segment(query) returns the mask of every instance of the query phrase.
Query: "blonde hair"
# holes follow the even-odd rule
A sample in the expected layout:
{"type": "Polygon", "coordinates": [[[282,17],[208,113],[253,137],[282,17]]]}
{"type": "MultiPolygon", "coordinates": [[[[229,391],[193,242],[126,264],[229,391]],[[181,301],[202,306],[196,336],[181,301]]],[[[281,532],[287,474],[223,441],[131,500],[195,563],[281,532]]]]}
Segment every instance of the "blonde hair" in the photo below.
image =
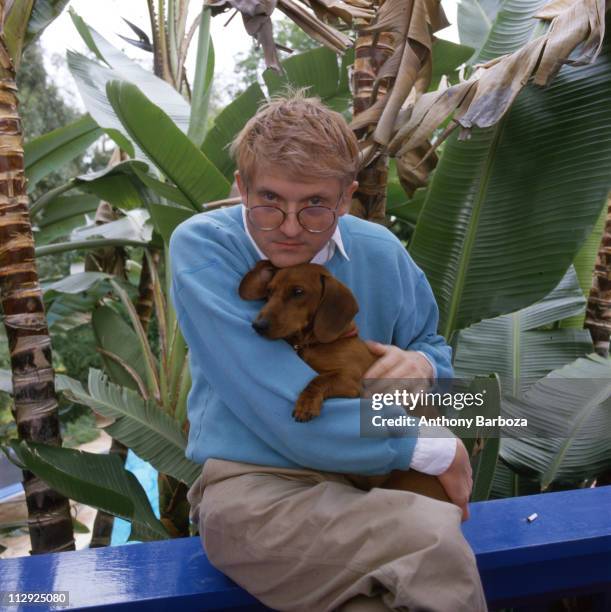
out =
{"type": "Polygon", "coordinates": [[[257,112],[246,124],[231,143],[230,152],[236,163],[240,174],[248,185],[254,178],[257,167],[267,166],[273,169],[280,168],[287,171],[291,178],[301,178],[306,177],[316,179],[337,178],[344,186],[355,180],[358,171],[359,157],[358,141],[342,115],[326,107],[318,97],[305,97],[306,88],[296,89],[287,88],[286,92],[273,97],[262,105],[257,112]]]}

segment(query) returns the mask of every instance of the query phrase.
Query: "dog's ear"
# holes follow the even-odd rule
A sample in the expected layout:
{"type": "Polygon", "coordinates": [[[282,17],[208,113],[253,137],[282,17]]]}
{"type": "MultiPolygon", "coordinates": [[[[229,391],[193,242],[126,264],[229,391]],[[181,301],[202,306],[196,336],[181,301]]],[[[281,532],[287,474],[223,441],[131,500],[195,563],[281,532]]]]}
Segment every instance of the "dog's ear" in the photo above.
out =
{"type": "Polygon", "coordinates": [[[262,260],[257,263],[254,268],[247,273],[243,278],[240,284],[238,292],[241,298],[245,300],[261,300],[266,296],[268,283],[273,277],[277,270],[269,260],[262,260]]]}
{"type": "Polygon", "coordinates": [[[323,286],[323,296],[314,318],[313,333],[320,342],[326,343],[334,341],[342,334],[359,310],[356,300],[348,287],[330,275],[321,275],[323,286]]]}

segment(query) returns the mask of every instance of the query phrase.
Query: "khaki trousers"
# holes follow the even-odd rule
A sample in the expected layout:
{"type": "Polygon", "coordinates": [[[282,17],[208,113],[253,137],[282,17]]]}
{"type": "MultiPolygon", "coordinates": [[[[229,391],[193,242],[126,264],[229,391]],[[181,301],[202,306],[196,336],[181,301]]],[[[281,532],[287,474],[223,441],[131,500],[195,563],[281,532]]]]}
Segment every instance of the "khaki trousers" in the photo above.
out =
{"type": "Polygon", "coordinates": [[[211,564],[268,606],[278,611],[313,612],[378,612],[392,610],[415,612],[485,612],[487,608],[474,556],[461,531],[461,510],[454,505],[409,492],[376,488],[366,492],[353,486],[342,474],[309,470],[294,470],[213,459],[207,459],[201,474],[188,492],[192,522],[198,524],[203,545],[211,564]]]}

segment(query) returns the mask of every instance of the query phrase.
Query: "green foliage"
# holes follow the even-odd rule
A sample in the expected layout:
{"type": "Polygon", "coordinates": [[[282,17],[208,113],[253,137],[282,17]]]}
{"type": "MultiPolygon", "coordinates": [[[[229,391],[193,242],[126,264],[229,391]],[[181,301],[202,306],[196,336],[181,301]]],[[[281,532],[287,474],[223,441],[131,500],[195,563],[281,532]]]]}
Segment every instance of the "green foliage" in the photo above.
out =
{"type": "Polygon", "coordinates": [[[89,368],[100,368],[102,363],[99,355],[96,350],[96,345],[93,333],[93,328],[89,325],[85,325],[71,330],[67,333],[55,333],[52,340],[53,351],[61,362],[61,366],[57,368],[71,377],[79,380],[85,382],[87,379],[89,368]]]}
{"type": "MultiPolygon", "coordinates": [[[[253,41],[251,48],[248,53],[239,53],[235,68],[237,81],[228,87],[229,95],[233,98],[239,93],[258,80],[258,76],[262,74],[265,69],[265,65],[262,49],[253,41]]],[[[281,60],[292,55],[320,47],[319,43],[313,40],[291,21],[284,17],[273,23],[274,33],[274,39],[277,44],[290,48],[294,53],[289,55],[280,51],[281,60]]]]}
{"type": "Polygon", "coordinates": [[[75,448],[82,444],[93,441],[98,438],[100,434],[96,426],[95,417],[91,411],[87,411],[74,420],[66,423],[65,429],[62,433],[63,443],[63,447],[75,448]]]}
{"type": "Polygon", "coordinates": [[[6,444],[11,439],[17,439],[17,428],[11,412],[12,398],[6,393],[0,391],[0,444],[6,444]]]}

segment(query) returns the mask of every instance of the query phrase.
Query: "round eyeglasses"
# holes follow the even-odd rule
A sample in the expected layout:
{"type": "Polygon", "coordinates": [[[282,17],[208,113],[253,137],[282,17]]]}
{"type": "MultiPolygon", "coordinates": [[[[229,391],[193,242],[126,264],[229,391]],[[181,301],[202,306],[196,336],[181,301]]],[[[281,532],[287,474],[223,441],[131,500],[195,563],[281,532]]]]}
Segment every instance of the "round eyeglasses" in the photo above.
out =
{"type": "MultiPolygon", "coordinates": [[[[335,209],[324,206],[307,206],[302,208],[296,213],[298,222],[302,228],[311,233],[321,233],[330,229],[333,225],[337,216],[337,209],[341,201],[344,192],[341,192],[335,209]]],[[[255,228],[261,231],[271,231],[279,228],[284,222],[289,213],[275,206],[267,205],[257,205],[249,207],[247,201],[246,206],[246,213],[249,220],[255,228]]],[[[247,200],[248,200],[248,190],[247,188],[247,200]]]]}

